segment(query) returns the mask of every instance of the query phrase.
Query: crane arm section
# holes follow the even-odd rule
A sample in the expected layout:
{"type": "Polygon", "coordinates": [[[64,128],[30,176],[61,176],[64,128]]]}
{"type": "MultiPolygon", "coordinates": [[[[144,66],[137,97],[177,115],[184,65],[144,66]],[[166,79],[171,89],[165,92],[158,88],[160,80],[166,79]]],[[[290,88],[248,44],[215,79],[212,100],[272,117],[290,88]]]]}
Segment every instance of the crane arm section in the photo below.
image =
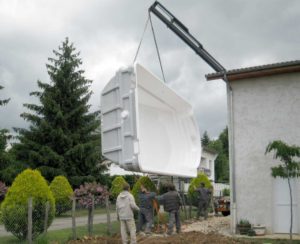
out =
{"type": "Polygon", "coordinates": [[[188,28],[181,23],[171,12],[166,9],[163,5],[156,1],[156,2],[153,3],[149,9],[149,13],[151,12],[155,15],[163,22],[180,38],[191,48],[209,65],[217,72],[224,72],[227,70],[204,49],[202,45],[194,36],[190,34],[188,28]]]}

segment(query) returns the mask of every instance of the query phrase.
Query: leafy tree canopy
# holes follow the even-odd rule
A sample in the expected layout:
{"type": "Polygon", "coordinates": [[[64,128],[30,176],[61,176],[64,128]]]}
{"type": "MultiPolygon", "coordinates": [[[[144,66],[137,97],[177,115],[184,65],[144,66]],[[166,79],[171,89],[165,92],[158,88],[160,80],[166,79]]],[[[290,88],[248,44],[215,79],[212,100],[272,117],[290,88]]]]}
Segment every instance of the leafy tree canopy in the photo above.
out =
{"type": "Polygon", "coordinates": [[[274,152],[274,158],[281,160],[281,164],[275,167],[271,168],[273,178],[274,177],[289,178],[300,177],[300,161],[295,160],[299,160],[300,154],[300,147],[296,146],[295,145],[291,146],[282,141],[278,140],[276,140],[269,144],[266,149],[266,153],[274,152]]]}
{"type": "Polygon", "coordinates": [[[228,128],[226,127],[220,134],[217,140],[210,140],[209,144],[207,146],[208,148],[213,149],[218,153],[218,155],[215,161],[215,176],[216,182],[229,182],[229,152],[228,133],[228,128]]]}

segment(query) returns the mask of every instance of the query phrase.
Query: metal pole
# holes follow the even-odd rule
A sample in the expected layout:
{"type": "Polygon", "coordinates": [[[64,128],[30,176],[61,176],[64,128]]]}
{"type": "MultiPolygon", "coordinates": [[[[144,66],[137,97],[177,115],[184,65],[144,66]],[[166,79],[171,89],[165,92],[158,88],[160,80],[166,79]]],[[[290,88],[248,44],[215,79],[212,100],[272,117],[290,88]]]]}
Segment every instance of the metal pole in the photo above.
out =
{"type": "Polygon", "coordinates": [[[111,222],[110,209],[109,201],[109,197],[108,194],[105,198],[106,211],[107,215],[107,234],[110,235],[112,234],[111,226],[111,222]]]}
{"type": "Polygon", "coordinates": [[[90,230],[90,235],[94,234],[93,233],[93,222],[94,214],[95,202],[94,195],[92,195],[92,207],[91,212],[90,227],[91,225],[90,230]]]}
{"type": "Polygon", "coordinates": [[[32,200],[31,196],[28,200],[28,231],[27,235],[28,243],[31,244],[32,244],[32,200]]]}
{"type": "Polygon", "coordinates": [[[76,199],[77,198],[73,197],[72,202],[72,228],[73,240],[77,239],[76,238],[76,221],[75,217],[76,205],[76,199]]]}
{"type": "Polygon", "coordinates": [[[186,204],[184,190],[183,183],[184,185],[184,180],[183,182],[181,178],[177,179],[179,180],[179,190],[181,194],[182,201],[183,207],[184,212],[185,220],[187,220],[187,217],[186,204]]]}

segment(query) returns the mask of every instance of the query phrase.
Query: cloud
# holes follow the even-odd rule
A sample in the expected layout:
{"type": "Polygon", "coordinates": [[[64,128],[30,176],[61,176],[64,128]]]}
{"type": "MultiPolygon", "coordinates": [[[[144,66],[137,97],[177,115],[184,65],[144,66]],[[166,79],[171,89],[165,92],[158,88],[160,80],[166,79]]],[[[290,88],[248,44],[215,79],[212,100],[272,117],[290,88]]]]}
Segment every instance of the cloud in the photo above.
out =
{"type": "MultiPolygon", "coordinates": [[[[36,101],[28,95],[37,88],[36,82],[38,78],[45,82],[50,82],[45,65],[52,52],[68,36],[81,54],[86,77],[94,81],[91,87],[94,93],[90,101],[93,110],[99,109],[100,93],[106,83],[120,67],[131,65],[147,18],[148,8],[153,2],[149,0],[134,1],[130,0],[94,0],[86,1],[82,0],[48,1],[16,0],[0,1],[0,84],[5,87],[0,93],[0,97],[10,97],[12,101],[6,106],[0,108],[1,119],[0,127],[8,128],[28,126],[19,116],[24,109],[21,104],[36,101]]],[[[175,0],[171,1],[163,0],[162,2],[190,31],[221,64],[228,69],[298,59],[300,49],[299,45],[300,19],[300,2],[292,0],[285,1],[273,0],[258,1],[221,0],[185,1],[175,0]]],[[[206,82],[204,75],[213,72],[211,68],[154,16],[152,18],[168,85],[189,101],[194,107],[201,131],[207,130],[212,137],[216,137],[227,124],[226,103],[226,89],[223,81],[206,82]]],[[[161,73],[151,32],[148,28],[137,60],[161,78],[161,73]]]]}

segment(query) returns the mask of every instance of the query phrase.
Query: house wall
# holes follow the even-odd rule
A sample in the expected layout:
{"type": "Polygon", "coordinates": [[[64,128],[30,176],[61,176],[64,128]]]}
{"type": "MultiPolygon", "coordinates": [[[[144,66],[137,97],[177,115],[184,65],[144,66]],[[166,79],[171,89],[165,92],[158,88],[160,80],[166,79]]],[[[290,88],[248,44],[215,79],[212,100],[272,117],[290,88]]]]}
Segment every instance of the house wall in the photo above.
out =
{"type": "MultiPolygon", "coordinates": [[[[279,139],[291,144],[300,145],[300,73],[291,73],[272,76],[234,81],[230,82],[233,92],[232,102],[233,104],[233,139],[235,170],[236,208],[236,220],[247,219],[253,224],[262,224],[266,225],[268,233],[272,233],[273,209],[273,197],[272,193],[274,180],[271,176],[270,171],[270,167],[277,165],[271,154],[265,155],[265,151],[269,142],[279,139]]],[[[297,203],[298,201],[298,212],[296,218],[300,219],[300,195],[298,190],[297,203]]],[[[298,189],[300,189],[298,180],[298,189]]],[[[298,226],[300,230],[300,222],[298,226]]]]}
{"type": "Polygon", "coordinates": [[[215,160],[217,156],[217,154],[209,152],[203,149],[202,151],[201,160],[198,168],[198,172],[201,172],[201,168],[209,169],[210,173],[208,176],[209,179],[214,182],[215,180],[215,160]]]}

